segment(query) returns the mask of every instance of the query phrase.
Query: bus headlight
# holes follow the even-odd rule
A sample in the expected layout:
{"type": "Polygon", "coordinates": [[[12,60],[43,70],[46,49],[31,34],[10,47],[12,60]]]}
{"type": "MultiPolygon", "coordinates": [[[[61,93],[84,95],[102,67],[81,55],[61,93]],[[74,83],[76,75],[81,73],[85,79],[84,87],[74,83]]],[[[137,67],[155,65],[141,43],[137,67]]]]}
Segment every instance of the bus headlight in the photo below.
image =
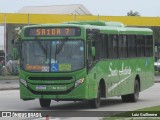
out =
{"type": "Polygon", "coordinates": [[[23,85],[27,87],[27,82],[25,80],[21,79],[20,80],[20,81],[23,85]]]}
{"type": "Polygon", "coordinates": [[[76,87],[83,83],[84,82],[84,78],[82,78],[78,80],[75,82],[75,87],[76,87]]]}

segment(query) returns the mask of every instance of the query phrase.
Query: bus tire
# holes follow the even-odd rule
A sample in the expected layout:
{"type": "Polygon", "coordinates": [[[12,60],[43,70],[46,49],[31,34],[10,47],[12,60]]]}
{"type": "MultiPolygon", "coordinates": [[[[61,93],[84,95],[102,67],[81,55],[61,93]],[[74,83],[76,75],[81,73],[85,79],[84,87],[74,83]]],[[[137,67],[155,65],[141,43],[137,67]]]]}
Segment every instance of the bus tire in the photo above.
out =
{"type": "Polygon", "coordinates": [[[123,102],[137,102],[139,97],[140,86],[138,80],[135,80],[134,89],[134,93],[126,95],[122,95],[121,97],[123,102]]]}
{"type": "Polygon", "coordinates": [[[40,105],[42,107],[46,108],[50,107],[51,99],[39,99],[40,105]]]}
{"type": "Polygon", "coordinates": [[[101,90],[99,85],[97,93],[97,98],[95,98],[91,100],[89,100],[90,106],[93,108],[99,108],[100,107],[101,99],[101,90]]]}
{"type": "Polygon", "coordinates": [[[129,102],[129,95],[122,95],[121,97],[123,102],[129,102]]]}
{"type": "Polygon", "coordinates": [[[130,95],[130,101],[133,102],[137,102],[139,97],[140,86],[138,80],[135,80],[134,89],[134,93],[130,95]]]}

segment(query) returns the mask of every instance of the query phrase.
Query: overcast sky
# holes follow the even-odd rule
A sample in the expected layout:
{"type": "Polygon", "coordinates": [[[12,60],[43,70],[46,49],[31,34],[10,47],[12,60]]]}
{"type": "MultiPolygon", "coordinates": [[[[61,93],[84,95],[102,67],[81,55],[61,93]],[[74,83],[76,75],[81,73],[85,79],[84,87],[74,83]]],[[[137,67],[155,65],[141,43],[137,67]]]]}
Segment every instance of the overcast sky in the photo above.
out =
{"type": "Polygon", "coordinates": [[[141,16],[150,16],[155,17],[160,16],[160,0],[3,0],[3,3],[2,0],[1,1],[0,8],[0,12],[2,13],[6,12],[7,13],[12,13],[16,12],[24,6],[44,6],[55,5],[59,5],[78,4],[83,4],[93,15],[97,15],[114,16],[124,16],[128,13],[127,12],[131,10],[139,12],[141,16]]]}

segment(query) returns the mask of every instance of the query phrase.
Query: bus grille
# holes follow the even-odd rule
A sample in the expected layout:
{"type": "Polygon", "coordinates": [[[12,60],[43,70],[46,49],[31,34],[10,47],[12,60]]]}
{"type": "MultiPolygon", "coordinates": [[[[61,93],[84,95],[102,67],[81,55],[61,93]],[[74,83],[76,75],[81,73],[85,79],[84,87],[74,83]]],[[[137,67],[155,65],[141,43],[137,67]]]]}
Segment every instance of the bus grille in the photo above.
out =
{"type": "Polygon", "coordinates": [[[29,80],[72,80],[74,78],[72,77],[28,77],[29,80]]]}

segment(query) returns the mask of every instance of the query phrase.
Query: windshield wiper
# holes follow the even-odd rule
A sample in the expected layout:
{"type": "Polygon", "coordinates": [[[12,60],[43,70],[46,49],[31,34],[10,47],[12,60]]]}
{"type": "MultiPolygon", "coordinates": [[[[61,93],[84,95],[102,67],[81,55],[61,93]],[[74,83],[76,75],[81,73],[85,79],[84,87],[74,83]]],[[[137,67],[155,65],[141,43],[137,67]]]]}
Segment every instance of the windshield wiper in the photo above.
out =
{"type": "Polygon", "coordinates": [[[55,54],[59,54],[61,51],[65,43],[65,41],[61,41],[60,46],[59,44],[58,48],[56,43],[56,49],[55,54]]]}
{"type": "Polygon", "coordinates": [[[62,49],[65,44],[65,42],[69,39],[67,37],[62,41],[61,42],[58,47],[56,43],[55,57],[55,62],[56,60],[57,53],[58,55],[60,53],[62,49]]]}
{"type": "Polygon", "coordinates": [[[37,38],[36,36],[34,40],[36,41],[43,52],[45,54],[47,54],[47,48],[48,50],[47,45],[46,43],[46,46],[43,46],[42,42],[37,40],[39,39],[37,38]]]}

